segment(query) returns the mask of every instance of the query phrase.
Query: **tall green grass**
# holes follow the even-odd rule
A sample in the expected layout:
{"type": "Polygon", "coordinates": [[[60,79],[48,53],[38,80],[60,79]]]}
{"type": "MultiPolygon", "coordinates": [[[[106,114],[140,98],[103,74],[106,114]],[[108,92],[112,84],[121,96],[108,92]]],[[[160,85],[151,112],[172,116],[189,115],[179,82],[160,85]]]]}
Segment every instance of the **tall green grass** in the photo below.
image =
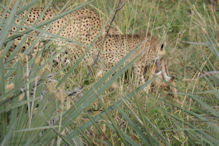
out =
{"type": "MultiPolygon", "coordinates": [[[[12,2],[14,6],[9,10],[10,16],[6,19],[0,18],[0,141],[1,145],[61,145],[65,144],[72,145],[90,145],[94,144],[111,145],[184,145],[217,145],[219,141],[219,130],[218,126],[219,120],[218,110],[219,98],[218,87],[219,83],[218,72],[219,68],[218,63],[219,56],[218,43],[218,14],[211,11],[203,1],[176,1],[171,2],[167,0],[160,1],[138,0],[128,1],[116,17],[114,25],[120,29],[122,33],[137,33],[145,30],[161,38],[164,30],[168,37],[167,57],[169,64],[170,75],[175,76],[179,96],[174,99],[170,91],[155,87],[152,93],[148,94],[141,92],[143,88],[153,81],[156,77],[136,89],[131,82],[126,81],[124,73],[131,67],[135,60],[123,65],[126,61],[135,51],[131,52],[100,79],[96,80],[91,76],[80,97],[68,97],[67,92],[82,84],[86,84],[84,80],[88,72],[86,66],[81,66],[80,63],[84,56],[80,58],[69,68],[54,68],[52,72],[47,70],[47,65],[51,63],[54,56],[42,58],[46,61],[42,64],[37,64],[35,59],[22,61],[18,56],[21,48],[17,47],[14,52],[9,55],[11,62],[9,63],[5,56],[17,37],[23,35],[26,40],[31,31],[37,31],[42,34],[47,32],[45,27],[64,15],[75,11],[80,8],[88,5],[97,11],[103,20],[110,20],[118,1],[92,1],[84,2],[80,0],[74,2],[68,1],[49,1],[14,1],[10,0],[1,4],[1,14],[4,15],[12,2]],[[15,19],[21,12],[40,5],[48,8],[52,4],[58,5],[60,12],[65,8],[65,13],[58,13],[55,18],[43,23],[34,26],[21,33],[16,33],[12,36],[8,37],[9,32],[14,24],[15,19]],[[124,88],[114,89],[109,89],[114,82],[118,82],[124,88]],[[48,81],[48,74],[53,74],[57,82],[48,81]],[[72,8],[68,10],[64,4],[71,4],[72,8]],[[95,101],[98,105],[98,112],[94,105],[95,101]],[[30,75],[26,73],[31,69],[30,75]],[[12,61],[17,57],[17,61],[12,61]]],[[[48,50],[53,42],[48,42],[42,50],[48,50]]],[[[37,36],[33,44],[41,40],[40,36],[37,36]]],[[[33,45],[26,49],[33,50],[33,45]]],[[[53,39],[60,38],[57,34],[53,39]]]]}

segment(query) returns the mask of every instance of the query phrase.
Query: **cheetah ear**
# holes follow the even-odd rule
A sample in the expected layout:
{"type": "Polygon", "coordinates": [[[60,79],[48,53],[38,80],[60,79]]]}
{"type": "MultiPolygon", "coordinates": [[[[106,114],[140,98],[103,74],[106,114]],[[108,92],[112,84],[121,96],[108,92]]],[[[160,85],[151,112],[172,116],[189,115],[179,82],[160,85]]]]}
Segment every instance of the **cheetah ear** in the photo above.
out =
{"type": "Polygon", "coordinates": [[[160,48],[162,52],[164,48],[164,44],[165,43],[161,44],[161,48],[160,48]]]}
{"type": "Polygon", "coordinates": [[[166,46],[166,42],[163,42],[160,47],[160,50],[163,51],[165,50],[166,46]]]}
{"type": "Polygon", "coordinates": [[[164,28],[163,29],[163,35],[161,37],[161,44],[162,42],[160,50],[162,51],[166,48],[167,34],[164,28]]]}

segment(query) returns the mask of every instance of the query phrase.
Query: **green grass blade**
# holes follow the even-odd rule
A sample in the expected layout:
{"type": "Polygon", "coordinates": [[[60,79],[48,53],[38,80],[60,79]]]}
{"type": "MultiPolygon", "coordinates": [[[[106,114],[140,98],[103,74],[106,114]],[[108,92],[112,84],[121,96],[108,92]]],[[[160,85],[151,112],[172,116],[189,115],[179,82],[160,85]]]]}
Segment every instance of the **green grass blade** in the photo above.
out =
{"type": "Polygon", "coordinates": [[[10,144],[10,138],[11,138],[13,133],[16,126],[16,120],[14,120],[12,125],[10,126],[6,136],[4,138],[1,144],[3,146],[8,144],[9,142],[10,144]]]}
{"type": "Polygon", "coordinates": [[[118,111],[122,116],[125,120],[125,121],[129,122],[128,123],[133,129],[134,130],[136,131],[139,136],[140,134],[140,136],[144,142],[144,144],[149,145],[151,145],[151,143],[149,139],[148,139],[146,135],[143,134],[143,133],[134,123],[122,109],[118,106],[117,107],[118,111]]]}
{"type": "Polygon", "coordinates": [[[12,9],[10,14],[9,15],[9,16],[6,21],[6,23],[3,27],[1,31],[0,38],[1,38],[0,41],[0,50],[2,50],[3,44],[4,44],[6,39],[7,39],[10,29],[11,30],[13,22],[14,22],[14,18],[16,13],[16,10],[19,4],[20,0],[16,0],[16,1],[12,9]]]}
{"type": "MultiPolygon", "coordinates": [[[[121,105],[122,103],[123,105],[124,100],[128,100],[129,99],[133,96],[138,92],[145,88],[148,85],[154,80],[156,79],[154,77],[152,80],[148,81],[144,84],[139,87],[140,88],[135,89],[130,93],[123,97],[123,99],[121,99],[117,102],[113,104],[113,105],[108,108],[109,113],[110,112],[116,109],[116,107],[121,105]]],[[[84,130],[88,128],[92,125],[92,122],[90,121],[86,123],[81,126],[80,125],[80,129],[84,130]]],[[[94,120],[97,121],[101,119],[101,117],[105,116],[106,114],[105,112],[101,112],[99,115],[95,116],[94,120]]],[[[70,136],[74,136],[77,135],[78,131],[78,128],[77,128],[71,132],[72,133],[68,135],[70,136]]]]}

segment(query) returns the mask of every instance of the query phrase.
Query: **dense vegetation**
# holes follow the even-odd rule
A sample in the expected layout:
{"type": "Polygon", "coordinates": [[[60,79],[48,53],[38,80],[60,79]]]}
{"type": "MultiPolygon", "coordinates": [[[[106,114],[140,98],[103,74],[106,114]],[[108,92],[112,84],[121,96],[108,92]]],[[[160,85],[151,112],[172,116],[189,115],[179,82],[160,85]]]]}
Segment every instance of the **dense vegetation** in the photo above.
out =
{"type": "MultiPolygon", "coordinates": [[[[174,98],[170,90],[154,87],[153,92],[147,94],[141,91],[150,81],[136,89],[131,83],[132,78],[129,72],[133,62],[121,67],[126,57],[99,80],[90,75],[87,80],[88,67],[79,65],[75,63],[68,67],[58,66],[51,71],[47,69],[54,56],[46,58],[45,64],[38,64],[37,58],[28,59],[20,56],[20,60],[11,64],[5,61],[5,57],[16,36],[8,37],[8,32],[14,24],[15,17],[21,12],[32,7],[54,7],[59,11],[71,11],[75,8],[87,6],[96,10],[103,20],[109,23],[112,18],[118,3],[118,0],[95,0],[91,1],[75,0],[56,0],[52,1],[40,0],[0,0],[1,14],[9,10],[10,15],[6,20],[0,19],[0,138],[1,145],[57,144],[82,145],[94,144],[111,145],[162,145],[217,145],[219,141],[219,87],[219,55],[218,32],[219,28],[218,21],[219,13],[210,8],[205,0],[127,0],[124,6],[117,14],[113,24],[117,28],[124,34],[138,33],[147,30],[154,35],[160,38],[166,34],[167,38],[167,53],[165,57],[168,61],[168,67],[171,76],[175,76],[176,87],[179,95],[174,98]],[[82,93],[78,96],[68,96],[69,92],[84,85],[82,93]],[[51,73],[58,82],[49,82],[48,77],[51,73]],[[115,81],[119,84],[118,88],[110,88],[115,81]],[[30,74],[26,73],[31,69],[30,74]]],[[[55,46],[48,41],[44,45],[46,50],[55,46]]],[[[8,56],[12,58],[20,55],[18,50],[8,56]]],[[[29,30],[38,30],[37,26],[29,30]]],[[[21,35],[28,35],[28,30],[21,35]]],[[[56,18],[61,17],[57,14],[56,18]]]]}

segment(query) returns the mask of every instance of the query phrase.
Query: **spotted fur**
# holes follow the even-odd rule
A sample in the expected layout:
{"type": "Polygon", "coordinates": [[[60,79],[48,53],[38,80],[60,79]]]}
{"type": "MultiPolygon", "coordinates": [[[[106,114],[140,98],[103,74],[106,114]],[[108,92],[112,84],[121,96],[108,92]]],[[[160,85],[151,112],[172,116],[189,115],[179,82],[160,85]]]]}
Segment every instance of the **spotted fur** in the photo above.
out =
{"type": "MultiPolygon", "coordinates": [[[[104,43],[102,47],[102,50],[101,57],[104,62],[105,67],[105,71],[110,69],[114,66],[125,56],[132,50],[136,48],[137,48],[133,55],[129,58],[130,60],[136,58],[134,57],[139,57],[139,59],[135,61],[134,66],[134,72],[139,81],[137,83],[141,84],[145,82],[145,70],[146,66],[152,63],[161,58],[165,55],[165,46],[163,46],[158,39],[151,35],[147,33],[145,34],[125,35],[109,35],[104,43]]],[[[98,42],[97,46],[101,47],[101,42],[102,41],[98,42]]]]}
{"type": "MultiPolygon", "coordinates": [[[[98,40],[94,43],[94,47],[91,48],[85,57],[84,61],[89,64],[93,63],[94,59],[98,53],[98,49],[101,49],[100,59],[108,70],[112,68],[117,63],[126,55],[133,49],[140,46],[140,50],[139,48],[130,59],[139,56],[139,58],[134,64],[134,71],[139,80],[140,85],[145,82],[145,73],[144,71],[147,65],[161,58],[165,53],[165,45],[160,43],[158,39],[151,35],[147,33],[143,34],[129,35],[123,35],[116,33],[110,32],[105,41],[104,40],[104,33],[98,37],[97,36],[101,33],[101,29],[103,26],[103,22],[101,22],[100,17],[96,13],[96,12],[88,8],[83,8],[57,20],[50,24],[46,35],[44,34],[42,35],[43,39],[52,39],[54,44],[58,46],[57,49],[63,52],[58,56],[56,60],[58,63],[63,62],[71,63],[78,59],[85,51],[86,48],[96,39],[98,40]],[[48,34],[58,35],[63,38],[53,40],[53,36],[48,34]],[[73,40],[79,42],[76,44],[65,40],[73,40]]],[[[17,26],[13,26],[10,36],[17,32],[22,32],[28,27],[33,27],[33,25],[37,19],[44,10],[43,8],[33,8],[28,12],[26,11],[19,15],[15,21],[17,26]],[[26,21],[24,22],[19,21],[26,16],[26,21]]],[[[56,16],[57,13],[54,9],[50,8],[45,11],[45,13],[37,24],[44,22],[56,16]]],[[[40,32],[31,32],[21,52],[25,50],[40,32]]],[[[12,47],[12,49],[18,45],[21,41],[24,36],[15,39],[15,46],[12,47]]],[[[39,51],[40,43],[37,43],[34,47],[34,49],[39,51]]]]}

